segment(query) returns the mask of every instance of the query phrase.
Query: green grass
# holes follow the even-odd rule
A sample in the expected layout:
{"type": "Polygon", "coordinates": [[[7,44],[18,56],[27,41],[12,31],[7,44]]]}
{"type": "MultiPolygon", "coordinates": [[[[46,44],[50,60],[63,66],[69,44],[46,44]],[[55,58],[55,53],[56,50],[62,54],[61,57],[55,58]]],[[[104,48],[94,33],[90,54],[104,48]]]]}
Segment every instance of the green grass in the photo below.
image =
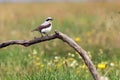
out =
{"type": "MultiPolygon", "coordinates": [[[[120,37],[120,29],[119,25],[120,25],[119,21],[120,21],[119,7],[120,7],[118,3],[44,3],[22,4],[12,4],[6,3],[8,4],[0,4],[0,43],[9,40],[26,40],[33,39],[34,36],[40,36],[40,34],[36,32],[32,33],[33,32],[29,32],[36,27],[48,16],[52,16],[54,19],[53,24],[53,28],[50,34],[54,33],[55,28],[56,29],[66,34],[72,38],[84,49],[88,52],[91,59],[95,65],[100,75],[107,77],[111,80],[119,80],[120,78],[120,59],[120,46],[119,44],[120,40],[119,35],[120,37]],[[106,67],[100,68],[102,67],[98,67],[99,64],[106,67]]],[[[53,40],[51,41],[45,42],[34,45],[31,46],[26,48],[22,46],[13,45],[2,49],[0,49],[0,80],[93,80],[92,76],[81,58],[75,51],[66,44],[63,42],[59,40],[53,40]]]]}

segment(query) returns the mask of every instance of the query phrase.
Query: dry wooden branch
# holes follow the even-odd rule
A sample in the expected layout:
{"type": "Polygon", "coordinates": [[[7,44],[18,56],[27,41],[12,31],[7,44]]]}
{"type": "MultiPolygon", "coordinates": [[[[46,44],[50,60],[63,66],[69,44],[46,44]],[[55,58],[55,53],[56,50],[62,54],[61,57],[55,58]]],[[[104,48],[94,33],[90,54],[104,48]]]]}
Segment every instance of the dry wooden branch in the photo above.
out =
{"type": "Polygon", "coordinates": [[[1,48],[11,45],[16,45],[14,44],[18,45],[22,45],[26,47],[27,47],[34,44],[46,41],[58,38],[58,39],[62,40],[68,44],[74,49],[77,51],[84,61],[92,75],[94,79],[95,80],[100,80],[100,76],[97,71],[95,67],[87,54],[87,52],[83,49],[73,40],[66,35],[60,32],[56,31],[54,32],[56,33],[49,36],[42,37],[38,38],[35,38],[31,40],[13,40],[1,43],[0,45],[0,49],[1,48]]]}

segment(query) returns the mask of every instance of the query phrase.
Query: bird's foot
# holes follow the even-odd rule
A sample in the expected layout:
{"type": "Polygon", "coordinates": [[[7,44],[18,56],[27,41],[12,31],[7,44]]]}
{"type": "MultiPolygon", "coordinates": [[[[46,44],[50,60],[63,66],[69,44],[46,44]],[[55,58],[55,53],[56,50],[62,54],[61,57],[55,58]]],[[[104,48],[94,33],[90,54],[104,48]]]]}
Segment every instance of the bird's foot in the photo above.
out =
{"type": "Polygon", "coordinates": [[[48,37],[50,35],[47,34],[46,36],[48,37]]]}
{"type": "Polygon", "coordinates": [[[46,33],[45,32],[46,36],[50,36],[46,33]]]}
{"type": "Polygon", "coordinates": [[[41,37],[45,37],[44,36],[41,32],[41,37]]]}

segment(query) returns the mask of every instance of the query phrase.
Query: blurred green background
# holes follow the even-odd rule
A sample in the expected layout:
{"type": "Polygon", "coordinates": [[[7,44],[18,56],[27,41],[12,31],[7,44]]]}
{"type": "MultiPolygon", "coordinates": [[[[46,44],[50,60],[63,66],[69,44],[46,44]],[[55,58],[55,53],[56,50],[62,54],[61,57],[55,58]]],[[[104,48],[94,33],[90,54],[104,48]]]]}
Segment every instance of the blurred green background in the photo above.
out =
{"type": "MultiPolygon", "coordinates": [[[[26,40],[33,39],[35,36],[38,37],[40,36],[39,32],[31,32],[31,29],[32,30],[38,26],[44,21],[46,17],[50,16],[54,18],[52,31],[48,34],[53,34],[55,29],[62,32],[66,34],[73,39],[84,49],[88,52],[88,54],[95,65],[100,74],[105,78],[109,78],[111,80],[119,80],[120,78],[120,43],[119,45],[120,39],[120,26],[119,28],[120,22],[120,9],[119,11],[120,4],[118,3],[108,3],[100,2],[102,3],[97,3],[93,2],[95,3],[1,3],[0,6],[0,43],[1,43],[8,40],[26,40]]],[[[63,42],[59,40],[54,40],[46,42],[45,42],[38,44],[36,44],[26,48],[22,46],[15,45],[0,49],[0,80],[89,80],[93,80],[92,76],[91,75],[80,56],[71,48],[66,44],[63,42]]]]}

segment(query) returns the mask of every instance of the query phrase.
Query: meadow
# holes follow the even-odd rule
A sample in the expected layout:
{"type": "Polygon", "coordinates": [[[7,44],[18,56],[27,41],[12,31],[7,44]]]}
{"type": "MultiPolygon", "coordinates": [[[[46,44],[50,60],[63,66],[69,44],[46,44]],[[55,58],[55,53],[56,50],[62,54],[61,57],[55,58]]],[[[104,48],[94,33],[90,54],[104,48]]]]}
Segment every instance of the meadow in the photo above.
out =
{"type": "MultiPolygon", "coordinates": [[[[56,30],[60,31],[66,34],[77,42],[81,47],[87,51],[89,56],[95,65],[99,73],[107,79],[112,80],[120,80],[120,26],[120,9],[119,11],[120,4],[118,3],[27,3],[1,3],[0,6],[0,43],[9,40],[26,40],[33,39],[35,36],[38,37],[41,35],[37,32],[31,32],[31,30],[35,28],[39,25],[44,21],[46,17],[50,16],[54,18],[52,31],[48,34],[53,34],[55,29],[56,30]]],[[[0,80],[93,80],[93,79],[88,69],[79,55],[71,48],[66,44],[63,42],[59,40],[54,40],[46,42],[45,42],[31,46],[26,48],[22,46],[15,45],[0,49],[0,80]]]]}

